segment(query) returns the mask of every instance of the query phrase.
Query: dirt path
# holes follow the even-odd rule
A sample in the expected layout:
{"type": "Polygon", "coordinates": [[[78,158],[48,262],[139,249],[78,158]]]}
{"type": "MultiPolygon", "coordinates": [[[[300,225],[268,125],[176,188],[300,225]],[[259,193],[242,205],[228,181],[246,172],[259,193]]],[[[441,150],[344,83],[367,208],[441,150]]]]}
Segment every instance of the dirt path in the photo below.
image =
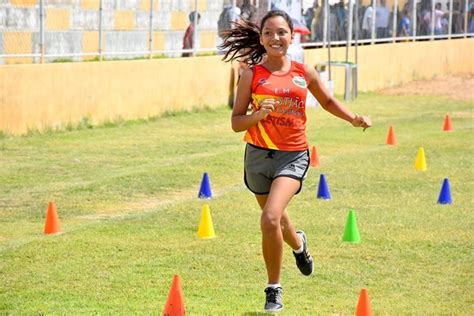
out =
{"type": "Polygon", "coordinates": [[[425,95],[444,96],[458,100],[466,100],[464,101],[474,100],[474,75],[466,75],[464,76],[446,76],[430,80],[422,81],[415,81],[399,87],[384,89],[380,91],[382,94],[389,95],[425,95]]]}

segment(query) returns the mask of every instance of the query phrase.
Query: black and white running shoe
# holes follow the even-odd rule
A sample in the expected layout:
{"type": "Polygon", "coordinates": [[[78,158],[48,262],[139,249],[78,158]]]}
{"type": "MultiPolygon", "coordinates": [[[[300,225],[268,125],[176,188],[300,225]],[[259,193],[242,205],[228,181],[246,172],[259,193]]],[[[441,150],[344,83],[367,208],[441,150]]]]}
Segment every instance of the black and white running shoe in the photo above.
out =
{"type": "Polygon", "coordinates": [[[305,233],[302,231],[297,231],[297,235],[298,233],[301,237],[301,239],[303,242],[303,252],[298,254],[293,251],[296,260],[296,264],[302,274],[308,276],[312,274],[314,266],[313,263],[313,259],[308,250],[307,241],[305,233]]]}

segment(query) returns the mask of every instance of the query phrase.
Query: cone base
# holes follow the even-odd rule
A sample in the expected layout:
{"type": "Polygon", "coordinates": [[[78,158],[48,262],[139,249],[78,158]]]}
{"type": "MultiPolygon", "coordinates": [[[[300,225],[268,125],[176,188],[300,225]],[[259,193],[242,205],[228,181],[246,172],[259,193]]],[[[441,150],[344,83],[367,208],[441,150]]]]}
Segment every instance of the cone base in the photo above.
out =
{"type": "Polygon", "coordinates": [[[356,244],[360,244],[362,242],[360,240],[356,241],[342,240],[346,243],[356,244]]]}
{"type": "Polygon", "coordinates": [[[437,202],[437,204],[444,205],[449,205],[453,203],[450,201],[449,202],[445,201],[441,201],[437,202]]]}
{"type": "Polygon", "coordinates": [[[60,235],[64,233],[63,231],[60,231],[56,232],[51,232],[53,233],[44,232],[45,235],[60,235]]]}
{"type": "Polygon", "coordinates": [[[214,236],[199,236],[199,235],[197,236],[201,239],[212,239],[216,238],[215,234],[214,236]]]}

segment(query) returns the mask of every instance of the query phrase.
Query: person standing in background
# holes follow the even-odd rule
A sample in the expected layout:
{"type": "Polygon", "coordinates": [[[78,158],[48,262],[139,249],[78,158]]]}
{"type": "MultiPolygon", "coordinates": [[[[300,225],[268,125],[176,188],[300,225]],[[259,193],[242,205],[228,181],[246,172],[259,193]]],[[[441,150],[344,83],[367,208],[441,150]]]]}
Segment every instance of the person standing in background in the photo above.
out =
{"type": "Polygon", "coordinates": [[[386,5],[386,1],[385,0],[381,0],[380,2],[380,6],[377,6],[376,11],[376,38],[385,38],[389,37],[389,25],[390,11],[386,5]]]}
{"type": "MultiPolygon", "coordinates": [[[[183,40],[183,49],[193,49],[195,44],[194,42],[195,24],[197,25],[199,23],[200,19],[200,15],[197,11],[192,11],[188,16],[190,23],[187,28],[184,35],[183,40]],[[197,15],[197,18],[196,23],[194,23],[195,18],[197,15]]],[[[193,52],[183,52],[181,57],[189,57],[193,56],[193,52]]]]}
{"type": "Polygon", "coordinates": [[[412,35],[411,30],[410,13],[406,5],[403,11],[402,16],[399,23],[398,36],[401,37],[408,37],[412,35]]]}

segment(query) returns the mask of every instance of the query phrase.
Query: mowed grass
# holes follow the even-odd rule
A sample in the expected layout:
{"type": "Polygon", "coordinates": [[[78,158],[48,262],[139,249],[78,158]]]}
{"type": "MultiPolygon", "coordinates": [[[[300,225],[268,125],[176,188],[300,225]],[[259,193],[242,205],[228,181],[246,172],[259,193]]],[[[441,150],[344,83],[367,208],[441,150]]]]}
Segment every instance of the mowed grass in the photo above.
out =
{"type": "MultiPolygon", "coordinates": [[[[162,314],[174,274],[180,274],[187,313],[191,315],[255,315],[263,310],[266,275],[260,246],[259,211],[255,199],[243,184],[243,135],[231,132],[229,108],[177,114],[153,120],[122,123],[105,127],[18,137],[2,136],[0,140],[0,310],[1,314],[162,314]],[[209,203],[217,238],[202,241],[196,235],[203,203],[209,203]],[[64,235],[47,236],[42,233],[48,201],[55,201],[64,235]],[[210,201],[197,200],[197,196],[203,172],[208,172],[214,196],[210,201]]],[[[315,273],[304,278],[296,268],[290,249],[286,247],[281,281],[284,289],[284,315],[350,315],[354,313],[361,288],[368,288],[374,314],[397,315],[471,314],[473,309],[473,148],[473,103],[434,97],[408,97],[361,94],[357,101],[346,104],[355,112],[372,116],[374,127],[363,132],[317,108],[308,109],[308,137],[311,145],[317,145],[321,166],[310,170],[301,193],[292,200],[289,211],[296,227],[306,231],[315,261],[315,273]],[[342,236],[350,208],[355,210],[362,241],[359,245],[343,243],[342,236]],[[450,178],[453,205],[437,205],[443,178],[450,178]],[[330,201],[315,199],[320,173],[325,173],[332,197],[330,201]],[[424,148],[428,169],[425,173],[414,170],[415,157],[420,147],[424,148]],[[397,146],[387,146],[385,142],[390,124],[394,126],[398,142],[397,146]],[[451,114],[454,132],[442,132],[444,115],[451,114]]]]}

